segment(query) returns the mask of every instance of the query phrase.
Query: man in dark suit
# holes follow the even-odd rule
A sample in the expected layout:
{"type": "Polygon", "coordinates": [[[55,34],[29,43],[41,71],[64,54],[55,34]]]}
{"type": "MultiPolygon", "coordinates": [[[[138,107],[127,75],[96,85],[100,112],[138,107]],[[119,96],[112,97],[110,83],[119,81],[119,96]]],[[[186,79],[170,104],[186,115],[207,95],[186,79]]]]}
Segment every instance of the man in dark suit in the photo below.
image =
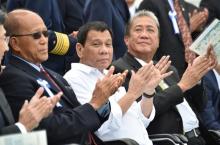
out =
{"type": "Polygon", "coordinates": [[[208,98],[208,102],[205,108],[201,113],[202,120],[204,124],[208,129],[219,130],[220,130],[220,65],[216,65],[218,66],[213,70],[209,71],[203,78],[203,83],[206,89],[206,91],[208,98]]]}
{"type": "MultiPolygon", "coordinates": [[[[50,113],[55,105],[58,101],[61,95],[62,94],[59,94],[55,96],[50,98],[42,97],[40,96],[43,94],[43,90],[41,87],[32,98],[30,102],[26,101],[25,102],[21,109],[19,113],[18,121],[16,124],[12,115],[11,109],[9,105],[1,88],[0,89],[0,135],[12,133],[24,133],[33,129],[38,126],[39,122],[50,113]]],[[[5,30],[3,26],[3,23],[5,18],[5,14],[1,10],[0,13],[0,63],[0,68],[2,67],[1,65],[1,61],[6,50],[7,52],[8,48],[7,43],[8,45],[7,39],[8,39],[5,35],[5,30]]]]}
{"type": "Polygon", "coordinates": [[[75,47],[76,41],[73,37],[66,34],[65,32],[70,29],[69,26],[76,26],[72,23],[76,23],[77,27],[78,27],[83,24],[82,23],[82,13],[80,16],[80,8],[73,8],[74,7],[72,6],[77,7],[78,1],[72,0],[64,0],[66,1],[58,0],[41,0],[37,1],[27,0],[8,0],[7,3],[7,11],[9,12],[15,9],[22,8],[27,9],[33,11],[37,13],[41,16],[45,23],[48,29],[51,30],[49,34],[49,41],[48,45],[49,51],[49,59],[43,63],[45,66],[62,75],[68,70],[70,69],[70,63],[78,60],[78,58],[75,53],[75,47]],[[74,12],[70,11],[70,7],[72,7],[71,9],[75,11],[74,12]],[[68,20],[71,19],[72,21],[68,20]],[[75,19],[77,20],[72,20],[75,19]]]}
{"type": "MultiPolygon", "coordinates": [[[[160,27],[160,44],[154,57],[158,61],[162,56],[167,55],[169,55],[173,65],[177,68],[179,75],[182,76],[182,75],[185,70],[187,66],[186,62],[190,61],[192,59],[188,59],[185,54],[193,54],[190,56],[196,56],[188,49],[190,48],[185,48],[182,39],[180,31],[179,26],[177,26],[177,19],[175,14],[174,5],[174,0],[144,0],[140,5],[139,10],[140,10],[144,9],[152,11],[157,17],[159,21],[160,27]]],[[[191,22],[189,17],[189,13],[186,8],[186,3],[182,0],[178,0],[180,4],[183,16],[191,31],[192,32],[205,22],[206,18],[206,12],[202,13],[198,13],[198,15],[192,15],[195,16],[194,18],[199,16],[199,19],[196,19],[196,23],[195,21],[196,26],[192,27],[191,22]]]]}
{"type": "MultiPolygon", "coordinates": [[[[195,86],[201,78],[209,69],[210,65],[210,61],[214,60],[207,61],[206,56],[201,56],[196,58],[192,64],[188,66],[180,81],[177,71],[176,73],[175,67],[170,67],[167,69],[173,71],[173,74],[162,81],[156,89],[156,94],[154,98],[154,103],[156,111],[156,115],[155,118],[148,127],[149,134],[162,133],[176,133],[185,134],[189,141],[188,143],[189,145],[196,144],[200,145],[204,144],[204,141],[200,135],[199,128],[198,130],[199,124],[194,109],[202,109],[206,101],[206,97],[203,95],[202,86],[195,86]],[[190,106],[192,101],[194,105],[195,103],[195,108],[190,106]]],[[[139,11],[130,21],[127,27],[125,39],[125,42],[128,48],[128,52],[121,58],[113,62],[117,72],[121,72],[127,69],[136,71],[142,66],[151,61],[159,45],[159,23],[156,17],[152,12],[146,11],[139,11]]],[[[161,64],[168,63],[167,68],[169,65],[168,57],[163,57],[155,66],[163,72],[164,70],[161,64]]],[[[125,87],[129,82],[129,77],[125,82],[125,87]]]]}
{"type": "Polygon", "coordinates": [[[118,81],[121,76],[116,77],[111,72],[105,77],[104,81],[97,82],[96,87],[93,93],[93,96],[90,102],[81,106],[77,100],[73,91],[66,81],[58,74],[44,67],[40,64],[48,59],[48,38],[47,29],[41,17],[32,11],[18,9],[9,13],[4,26],[10,37],[10,45],[12,49],[12,55],[8,64],[0,77],[0,85],[5,93],[11,107],[15,120],[18,116],[18,111],[21,107],[23,100],[30,100],[37,88],[40,86],[44,87],[45,91],[44,93],[50,96],[60,91],[63,91],[62,99],[56,105],[52,114],[40,122],[38,129],[46,129],[49,143],[53,145],[57,144],[74,143],[79,143],[84,144],[84,141],[92,141],[94,144],[94,137],[91,133],[99,128],[102,123],[108,118],[110,108],[109,104],[105,104],[107,101],[109,96],[119,87],[118,81]],[[107,110],[103,113],[100,109],[107,110]]]}
{"type": "Polygon", "coordinates": [[[125,1],[126,0],[87,0],[84,8],[84,12],[83,19],[84,23],[91,21],[102,21],[106,23],[112,30],[114,35],[113,38],[114,58],[116,58],[116,59],[120,57],[125,53],[127,49],[125,44],[123,40],[124,34],[125,26],[129,20],[130,15],[129,12],[128,7],[125,1]]]}
{"type": "Polygon", "coordinates": [[[219,1],[217,0],[201,0],[200,7],[204,7],[208,9],[209,13],[208,22],[209,24],[213,19],[214,21],[214,18],[220,19],[220,12],[219,1]]]}

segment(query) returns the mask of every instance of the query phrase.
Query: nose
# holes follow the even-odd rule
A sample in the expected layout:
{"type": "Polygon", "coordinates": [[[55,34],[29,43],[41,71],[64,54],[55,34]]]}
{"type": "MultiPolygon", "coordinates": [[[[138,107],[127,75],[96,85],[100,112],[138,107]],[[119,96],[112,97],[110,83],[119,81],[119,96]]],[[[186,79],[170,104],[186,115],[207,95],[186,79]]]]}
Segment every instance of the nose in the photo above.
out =
{"type": "Polygon", "coordinates": [[[48,37],[46,37],[42,34],[41,33],[40,42],[40,43],[44,43],[42,44],[47,43],[48,39],[48,37]]]}
{"type": "Polygon", "coordinates": [[[102,45],[101,49],[100,50],[100,54],[105,55],[103,54],[108,54],[109,50],[109,49],[106,45],[102,45]]]}
{"type": "Polygon", "coordinates": [[[141,34],[140,33],[141,38],[148,38],[149,36],[149,32],[147,30],[143,30],[141,34]]]}

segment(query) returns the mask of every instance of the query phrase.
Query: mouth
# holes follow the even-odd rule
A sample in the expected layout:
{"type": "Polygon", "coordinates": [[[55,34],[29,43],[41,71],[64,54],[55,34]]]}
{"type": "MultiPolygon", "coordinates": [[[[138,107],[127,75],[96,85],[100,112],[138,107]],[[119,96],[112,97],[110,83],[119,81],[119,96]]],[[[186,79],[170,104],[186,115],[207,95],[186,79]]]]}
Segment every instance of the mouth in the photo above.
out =
{"type": "Polygon", "coordinates": [[[144,45],[142,44],[146,45],[150,45],[150,43],[145,41],[141,42],[138,42],[138,44],[141,44],[144,45]]]}
{"type": "Polygon", "coordinates": [[[107,58],[102,58],[104,59],[99,59],[98,62],[105,62],[110,60],[107,58]]]}
{"type": "Polygon", "coordinates": [[[45,49],[41,49],[40,52],[44,53],[48,53],[48,49],[47,48],[45,49]]]}

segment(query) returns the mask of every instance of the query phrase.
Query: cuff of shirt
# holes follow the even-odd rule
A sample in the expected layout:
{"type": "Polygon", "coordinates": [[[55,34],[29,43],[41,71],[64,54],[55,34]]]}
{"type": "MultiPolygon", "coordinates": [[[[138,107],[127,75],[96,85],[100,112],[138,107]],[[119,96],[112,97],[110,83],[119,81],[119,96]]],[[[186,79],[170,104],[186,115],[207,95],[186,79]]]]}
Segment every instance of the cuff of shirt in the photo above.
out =
{"type": "MultiPolygon", "coordinates": [[[[143,122],[146,128],[148,126],[150,122],[154,119],[155,115],[155,107],[153,106],[152,110],[149,117],[148,118],[143,115],[145,114],[141,113],[141,117],[143,122]]],[[[139,109],[141,109],[141,107],[139,104],[139,109]]],[[[141,110],[141,112],[142,112],[142,111],[141,110]]]]}
{"type": "Polygon", "coordinates": [[[123,116],[122,111],[122,110],[118,103],[119,102],[114,101],[116,100],[111,100],[111,99],[110,97],[110,102],[112,107],[111,108],[111,114],[117,119],[122,120],[122,116],[123,118],[122,114],[123,116]]]}
{"type": "Polygon", "coordinates": [[[19,129],[21,132],[22,133],[27,133],[27,130],[23,124],[19,122],[15,123],[15,124],[19,129]]]}

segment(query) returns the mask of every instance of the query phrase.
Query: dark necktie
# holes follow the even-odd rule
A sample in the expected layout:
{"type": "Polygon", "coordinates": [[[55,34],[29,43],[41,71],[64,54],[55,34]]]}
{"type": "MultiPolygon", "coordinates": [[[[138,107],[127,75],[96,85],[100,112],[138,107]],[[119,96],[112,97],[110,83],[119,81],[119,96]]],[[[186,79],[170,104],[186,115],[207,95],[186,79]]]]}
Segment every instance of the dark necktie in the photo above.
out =
{"type": "Polygon", "coordinates": [[[44,75],[56,88],[60,91],[62,91],[60,88],[56,83],[51,77],[45,69],[41,66],[40,67],[40,72],[44,74],[44,75]]]}
{"type": "Polygon", "coordinates": [[[180,0],[174,0],[174,8],[177,14],[177,21],[179,29],[181,33],[182,40],[185,48],[185,58],[186,62],[190,62],[191,64],[191,62],[195,57],[195,54],[190,51],[189,48],[189,47],[192,43],[193,42],[192,39],[190,30],[187,24],[183,15],[179,1],[180,0]],[[194,56],[192,56],[193,54],[194,56]]]}
{"type": "Polygon", "coordinates": [[[89,144],[92,145],[98,145],[95,140],[91,132],[90,131],[88,135],[89,137],[89,144]]]}

